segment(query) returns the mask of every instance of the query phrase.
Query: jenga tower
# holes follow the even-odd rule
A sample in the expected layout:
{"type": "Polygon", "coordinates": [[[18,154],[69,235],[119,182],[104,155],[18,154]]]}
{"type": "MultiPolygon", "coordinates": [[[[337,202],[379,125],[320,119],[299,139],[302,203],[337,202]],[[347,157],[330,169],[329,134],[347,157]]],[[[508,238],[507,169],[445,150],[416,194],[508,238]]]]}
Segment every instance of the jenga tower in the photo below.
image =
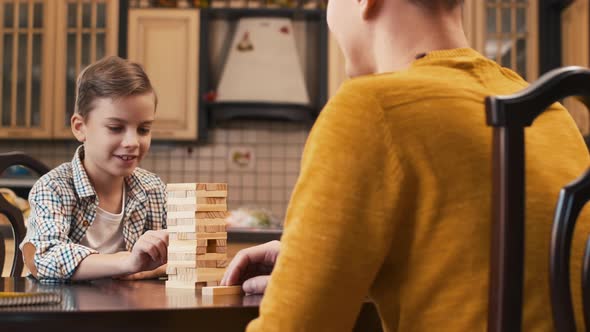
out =
{"type": "Polygon", "coordinates": [[[167,185],[167,221],[169,237],[167,273],[169,277],[165,287],[195,289],[204,286],[216,286],[223,276],[227,262],[227,245],[226,218],[228,214],[227,209],[227,184],[217,183],[179,183],[167,185]]]}

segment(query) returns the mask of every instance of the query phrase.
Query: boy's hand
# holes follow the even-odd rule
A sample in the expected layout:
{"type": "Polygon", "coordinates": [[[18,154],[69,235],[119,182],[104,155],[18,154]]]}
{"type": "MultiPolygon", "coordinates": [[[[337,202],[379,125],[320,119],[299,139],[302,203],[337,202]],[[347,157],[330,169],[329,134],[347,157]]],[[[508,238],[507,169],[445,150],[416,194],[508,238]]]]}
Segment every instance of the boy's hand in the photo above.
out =
{"type": "Polygon", "coordinates": [[[115,278],[115,279],[124,280],[134,280],[153,279],[161,277],[166,275],[166,272],[167,264],[164,264],[154,270],[146,271],[139,272],[127,275],[116,277],[115,278]]]}
{"type": "Polygon", "coordinates": [[[154,270],[166,263],[167,259],[168,233],[164,230],[153,231],[151,230],[143,234],[134,245],[129,256],[127,258],[126,262],[129,273],[154,270]]]}
{"type": "Polygon", "coordinates": [[[275,240],[256,246],[244,249],[238,252],[229,265],[220,284],[224,286],[242,284],[243,291],[249,294],[262,294],[265,290],[275,263],[280,251],[280,242],[275,240]]]}

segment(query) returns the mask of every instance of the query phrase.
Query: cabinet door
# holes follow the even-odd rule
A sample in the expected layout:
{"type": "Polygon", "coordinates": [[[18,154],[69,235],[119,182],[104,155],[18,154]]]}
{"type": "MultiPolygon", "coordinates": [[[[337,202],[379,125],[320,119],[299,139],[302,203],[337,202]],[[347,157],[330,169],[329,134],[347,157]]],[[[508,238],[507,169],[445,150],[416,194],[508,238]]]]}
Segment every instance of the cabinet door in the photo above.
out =
{"type": "MultiPolygon", "coordinates": [[[[562,57],[564,66],[574,65],[586,67],[590,67],[590,47],[589,43],[590,17],[590,11],[589,0],[575,0],[562,14],[562,57]]],[[[569,111],[576,122],[581,132],[585,135],[590,134],[590,125],[589,112],[583,104],[572,98],[566,98],[564,104],[569,111]]]]}
{"type": "Polygon", "coordinates": [[[57,21],[56,28],[55,59],[55,74],[54,78],[55,90],[54,103],[55,107],[54,118],[54,138],[73,138],[70,127],[70,119],[74,111],[75,99],[75,87],[78,74],[88,65],[105,56],[117,55],[118,19],[118,1],[114,0],[55,0],[57,21]]]}
{"type": "Polygon", "coordinates": [[[465,4],[464,21],[466,34],[475,49],[496,62],[517,72],[528,81],[534,81],[538,75],[538,44],[537,40],[538,32],[538,0],[466,0],[465,4]]]}
{"type": "Polygon", "coordinates": [[[198,76],[199,54],[198,50],[199,30],[199,11],[195,9],[131,9],[129,13],[128,55],[129,59],[141,63],[144,67],[158,96],[158,103],[155,122],[152,131],[153,139],[196,140],[198,132],[197,120],[198,76]]]}
{"type": "Polygon", "coordinates": [[[331,97],[335,94],[342,82],[348,78],[345,71],[345,59],[340,48],[333,35],[329,32],[328,45],[328,96],[331,97]]]}
{"type": "Polygon", "coordinates": [[[50,78],[54,75],[52,71],[53,31],[52,8],[49,0],[0,0],[0,47],[2,75],[0,81],[0,138],[17,138],[21,139],[48,138],[51,133],[52,86],[50,78]]]}

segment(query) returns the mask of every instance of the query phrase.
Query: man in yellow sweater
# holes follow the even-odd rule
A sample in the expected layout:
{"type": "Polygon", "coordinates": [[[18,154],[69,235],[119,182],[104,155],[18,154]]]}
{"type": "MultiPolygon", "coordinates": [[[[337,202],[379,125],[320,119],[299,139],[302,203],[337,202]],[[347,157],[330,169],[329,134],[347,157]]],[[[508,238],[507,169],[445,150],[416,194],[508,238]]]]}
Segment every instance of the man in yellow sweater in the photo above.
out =
{"type": "MultiPolygon", "coordinates": [[[[461,5],[459,0],[331,0],[328,4],[328,23],[347,59],[347,73],[354,78],[344,83],[322,112],[310,134],[304,152],[300,176],[291,198],[282,240],[243,251],[231,263],[221,284],[243,284],[244,289],[252,293],[266,290],[259,317],[249,325],[248,331],[350,331],[367,294],[376,303],[385,331],[486,331],[491,217],[491,128],[485,124],[484,100],[485,96],[508,94],[521,90],[527,85],[517,74],[494,63],[468,47],[461,25],[461,5]],[[267,276],[274,265],[274,269],[266,288],[267,276]]],[[[523,331],[552,331],[548,284],[548,250],[553,212],[560,188],[580,175],[590,163],[582,137],[565,109],[555,104],[526,131],[527,193],[526,271],[523,331]]],[[[585,238],[590,230],[587,222],[576,226],[573,264],[579,264],[585,238]]],[[[579,292],[575,296],[579,315],[579,292]]]]}

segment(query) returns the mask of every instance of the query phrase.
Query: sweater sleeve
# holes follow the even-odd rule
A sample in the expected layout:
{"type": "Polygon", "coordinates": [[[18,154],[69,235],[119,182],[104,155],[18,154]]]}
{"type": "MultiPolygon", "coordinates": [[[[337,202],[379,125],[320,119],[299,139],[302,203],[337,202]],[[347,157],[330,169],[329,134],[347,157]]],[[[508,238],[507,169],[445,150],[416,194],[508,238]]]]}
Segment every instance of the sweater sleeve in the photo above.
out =
{"type": "Polygon", "coordinates": [[[351,330],[371,285],[390,250],[394,228],[391,221],[403,176],[396,158],[392,152],[390,135],[383,124],[383,112],[376,100],[365,94],[361,96],[342,88],[322,112],[310,134],[303,155],[301,172],[289,204],[280,254],[260,308],[260,317],[249,324],[248,331],[324,331],[328,330],[339,331],[351,330]]]}
{"type": "Polygon", "coordinates": [[[29,240],[36,248],[34,259],[40,281],[49,282],[56,282],[70,279],[81,261],[91,254],[99,253],[97,251],[75,243],[68,236],[71,226],[62,200],[64,195],[60,193],[59,185],[51,181],[38,181],[31,191],[29,200],[31,207],[31,214],[29,218],[29,226],[34,230],[29,240]]]}

